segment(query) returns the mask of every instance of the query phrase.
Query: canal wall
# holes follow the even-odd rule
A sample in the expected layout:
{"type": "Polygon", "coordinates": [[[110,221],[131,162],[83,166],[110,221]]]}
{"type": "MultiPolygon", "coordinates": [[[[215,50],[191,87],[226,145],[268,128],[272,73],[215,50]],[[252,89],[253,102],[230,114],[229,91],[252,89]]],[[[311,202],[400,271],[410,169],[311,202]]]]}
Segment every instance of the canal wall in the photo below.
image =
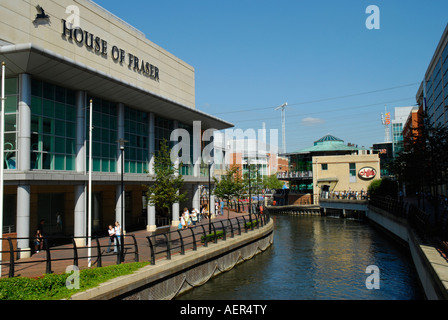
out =
{"type": "Polygon", "coordinates": [[[119,277],[101,284],[97,287],[90,289],[72,296],[71,300],[109,300],[113,299],[126,300],[170,300],[182,293],[205,283],[210,279],[253,257],[269,248],[273,242],[274,228],[274,222],[271,218],[266,225],[248,232],[216,243],[209,243],[207,247],[198,247],[196,251],[189,251],[183,255],[173,255],[170,260],[159,260],[153,265],[149,265],[129,275],[119,277]]]}
{"type": "Polygon", "coordinates": [[[448,263],[440,254],[435,247],[430,244],[425,242],[410,228],[408,223],[405,219],[395,216],[384,210],[375,207],[369,206],[366,214],[369,221],[373,222],[377,225],[386,230],[408,246],[422,287],[428,300],[448,300],[448,263]]]}

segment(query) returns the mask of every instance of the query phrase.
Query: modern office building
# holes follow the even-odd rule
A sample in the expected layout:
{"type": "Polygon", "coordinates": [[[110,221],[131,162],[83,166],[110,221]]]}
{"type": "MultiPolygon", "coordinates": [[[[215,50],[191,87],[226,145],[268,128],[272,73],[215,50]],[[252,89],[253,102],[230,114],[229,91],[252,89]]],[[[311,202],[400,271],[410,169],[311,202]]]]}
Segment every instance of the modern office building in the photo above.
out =
{"type": "MultiPolygon", "coordinates": [[[[116,16],[89,0],[48,0],[39,2],[32,0],[5,0],[0,3],[0,60],[6,64],[4,212],[3,224],[13,226],[19,237],[32,237],[40,219],[44,219],[47,234],[57,233],[82,237],[87,233],[88,195],[92,195],[91,211],[93,232],[104,232],[109,224],[119,221],[125,229],[139,224],[152,229],[156,226],[156,208],[146,205],[144,184],[150,184],[154,175],[152,163],[163,139],[170,140],[173,129],[185,129],[181,132],[200,136],[204,130],[230,128],[232,124],[195,109],[195,71],[193,67],[150,41],[144,34],[116,16]],[[89,158],[92,163],[92,189],[88,190],[89,158]],[[90,137],[90,111],[92,111],[92,153],[89,155],[90,137]],[[195,121],[200,124],[200,130],[193,130],[195,121]],[[118,141],[126,142],[121,150],[118,141]],[[120,184],[123,173],[124,188],[120,184]]],[[[172,221],[178,220],[179,206],[199,206],[199,186],[208,182],[208,168],[203,170],[192,162],[183,162],[184,188],[189,194],[189,203],[173,205],[172,221]]],[[[196,146],[191,138],[181,140],[184,150],[203,150],[205,142],[196,146]]],[[[29,247],[27,240],[19,240],[18,246],[21,250],[29,247]]],[[[188,158],[197,160],[198,152],[192,152],[188,158]]]]}
{"type": "Polygon", "coordinates": [[[416,97],[417,103],[424,108],[427,115],[430,119],[432,123],[447,126],[448,120],[448,39],[448,24],[447,24],[427,69],[422,82],[418,90],[416,97]]]}
{"type": "MultiPolygon", "coordinates": [[[[416,94],[416,100],[419,106],[430,122],[435,126],[440,125],[446,128],[448,125],[448,24],[447,24],[425,73],[423,77],[423,80],[416,94]]],[[[444,195],[448,194],[448,184],[438,185],[437,194],[444,195]]]]}
{"type": "Polygon", "coordinates": [[[423,108],[418,106],[413,107],[403,128],[402,134],[403,138],[403,144],[404,150],[407,150],[412,144],[421,134],[421,130],[423,123],[423,108]]]}
{"type": "Polygon", "coordinates": [[[403,129],[405,125],[410,114],[414,107],[412,106],[408,106],[404,107],[394,107],[394,118],[391,122],[392,126],[392,137],[393,149],[394,157],[396,157],[399,153],[403,151],[404,146],[403,137],[403,129]]]}

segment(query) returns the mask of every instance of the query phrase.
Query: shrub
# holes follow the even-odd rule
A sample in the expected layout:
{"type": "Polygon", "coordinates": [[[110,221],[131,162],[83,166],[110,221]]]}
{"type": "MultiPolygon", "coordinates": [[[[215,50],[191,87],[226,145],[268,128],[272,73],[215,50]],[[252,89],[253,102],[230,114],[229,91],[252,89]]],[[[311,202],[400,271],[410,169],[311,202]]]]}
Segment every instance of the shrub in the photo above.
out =
{"type": "Polygon", "coordinates": [[[119,276],[129,274],[142,267],[149,264],[148,262],[137,262],[103,267],[80,270],[79,279],[80,289],[68,289],[66,285],[67,278],[71,275],[70,273],[58,274],[47,274],[38,278],[32,278],[20,277],[0,279],[0,300],[57,300],[67,298],[76,293],[82,291],[92,288],[106,281],[119,276]]]}

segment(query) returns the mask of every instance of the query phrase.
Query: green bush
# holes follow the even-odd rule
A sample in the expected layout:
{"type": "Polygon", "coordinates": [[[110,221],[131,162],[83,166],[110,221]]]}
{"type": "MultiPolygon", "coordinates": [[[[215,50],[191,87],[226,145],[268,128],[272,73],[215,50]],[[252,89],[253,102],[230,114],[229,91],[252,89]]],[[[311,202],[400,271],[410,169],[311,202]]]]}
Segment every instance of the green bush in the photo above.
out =
{"type": "Polygon", "coordinates": [[[0,300],[56,300],[68,298],[75,293],[89,289],[97,286],[101,283],[119,276],[129,274],[142,267],[149,264],[148,262],[137,262],[103,267],[80,270],[79,279],[79,289],[68,289],[66,285],[67,279],[72,273],[56,274],[47,274],[38,278],[30,278],[22,277],[6,278],[0,279],[0,300]]]}
{"type": "MultiPolygon", "coordinates": [[[[207,239],[207,242],[210,242],[215,240],[215,233],[211,233],[213,234],[208,234],[206,235],[207,239]]],[[[220,239],[223,238],[223,232],[224,231],[220,230],[216,232],[216,239],[220,239]]],[[[205,238],[204,236],[201,236],[201,242],[204,242],[205,238]]]]}

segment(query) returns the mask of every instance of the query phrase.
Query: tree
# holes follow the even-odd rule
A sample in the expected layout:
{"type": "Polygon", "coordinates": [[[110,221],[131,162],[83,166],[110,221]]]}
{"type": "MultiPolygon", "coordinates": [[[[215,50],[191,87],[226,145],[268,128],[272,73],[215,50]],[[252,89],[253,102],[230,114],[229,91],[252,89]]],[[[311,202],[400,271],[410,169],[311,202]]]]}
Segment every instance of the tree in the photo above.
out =
{"type": "Polygon", "coordinates": [[[440,124],[436,124],[425,114],[423,120],[414,131],[415,133],[406,145],[408,146],[397,158],[394,162],[394,172],[400,181],[419,193],[426,191],[431,191],[436,218],[438,218],[438,203],[437,198],[439,186],[448,183],[448,128],[440,124]]]}
{"type": "Polygon", "coordinates": [[[186,192],[182,193],[179,192],[184,182],[182,175],[179,173],[179,169],[175,167],[173,162],[171,160],[169,149],[166,139],[161,143],[159,152],[154,156],[154,171],[155,175],[153,184],[149,186],[146,195],[148,202],[152,205],[163,210],[166,216],[171,217],[171,208],[174,203],[185,201],[187,199],[186,192]]]}
{"type": "Polygon", "coordinates": [[[235,166],[229,169],[224,176],[223,175],[219,181],[216,177],[214,177],[215,183],[214,194],[219,197],[227,200],[228,208],[228,218],[230,210],[229,202],[232,198],[236,196],[238,197],[241,193],[244,187],[242,178],[239,172],[239,168],[235,166]]]}
{"type": "Polygon", "coordinates": [[[276,174],[273,174],[269,176],[265,176],[263,180],[263,187],[267,189],[280,189],[283,187],[283,183],[278,179],[276,174]]]}

